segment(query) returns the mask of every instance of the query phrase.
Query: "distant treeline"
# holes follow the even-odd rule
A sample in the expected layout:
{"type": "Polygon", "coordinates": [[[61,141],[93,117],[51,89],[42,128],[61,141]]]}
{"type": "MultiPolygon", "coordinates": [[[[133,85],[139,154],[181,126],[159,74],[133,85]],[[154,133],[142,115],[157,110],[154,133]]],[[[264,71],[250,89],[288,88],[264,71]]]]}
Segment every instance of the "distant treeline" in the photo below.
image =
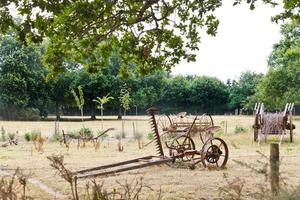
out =
{"type": "Polygon", "coordinates": [[[58,116],[63,115],[80,115],[71,91],[81,85],[83,89],[85,103],[84,108],[84,115],[89,115],[93,118],[100,113],[93,99],[109,94],[115,99],[104,105],[104,115],[111,115],[120,114],[122,110],[120,104],[120,92],[122,88],[128,90],[131,98],[129,114],[135,114],[137,108],[139,114],[145,114],[145,110],[152,106],[158,106],[163,113],[174,113],[185,111],[195,114],[208,113],[214,114],[237,113],[252,113],[252,109],[256,101],[264,102],[269,110],[279,110],[283,108],[286,102],[300,103],[300,55],[299,47],[300,41],[299,24],[292,23],[282,26],[283,38],[274,47],[268,61],[270,68],[266,75],[258,74],[248,71],[241,74],[238,80],[229,80],[225,83],[216,78],[205,76],[172,76],[166,71],[157,71],[143,76],[136,71],[136,66],[126,65],[126,73],[121,73],[124,66],[117,51],[111,55],[110,64],[106,66],[99,66],[95,63],[95,70],[87,71],[79,64],[75,62],[65,62],[65,66],[60,70],[56,69],[57,76],[53,77],[42,63],[42,58],[44,51],[43,46],[30,45],[26,47],[17,42],[13,33],[9,35],[1,36],[0,41],[0,115],[3,119],[14,120],[37,120],[50,114],[58,116]]]}

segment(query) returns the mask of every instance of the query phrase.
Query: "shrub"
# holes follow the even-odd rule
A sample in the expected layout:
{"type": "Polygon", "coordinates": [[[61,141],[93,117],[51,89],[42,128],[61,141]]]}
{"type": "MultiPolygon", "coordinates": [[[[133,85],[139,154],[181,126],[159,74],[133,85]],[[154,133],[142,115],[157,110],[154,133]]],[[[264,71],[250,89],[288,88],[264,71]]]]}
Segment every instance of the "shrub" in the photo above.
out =
{"type": "Polygon", "coordinates": [[[62,135],[61,135],[57,133],[58,134],[53,134],[52,139],[51,137],[51,141],[56,142],[57,141],[61,141],[63,139],[62,135]]]}
{"type": "Polygon", "coordinates": [[[82,128],[79,130],[79,132],[80,136],[89,138],[93,137],[92,130],[88,128],[84,128],[86,127],[82,128]]]}
{"type": "Polygon", "coordinates": [[[155,137],[154,133],[150,132],[151,133],[148,133],[147,137],[149,140],[153,140],[155,137]]]}
{"type": "Polygon", "coordinates": [[[244,127],[240,125],[237,125],[235,128],[234,133],[236,134],[240,133],[244,133],[247,132],[247,129],[244,127]]]}
{"type": "Polygon", "coordinates": [[[30,142],[32,140],[31,135],[31,133],[25,133],[24,137],[27,142],[30,142]]]}
{"type": "Polygon", "coordinates": [[[32,130],[31,133],[31,139],[32,141],[36,141],[41,135],[41,131],[37,129],[36,130],[32,130]]]}
{"type": "Polygon", "coordinates": [[[135,135],[135,139],[137,140],[141,140],[143,137],[143,133],[137,132],[135,135]]]}

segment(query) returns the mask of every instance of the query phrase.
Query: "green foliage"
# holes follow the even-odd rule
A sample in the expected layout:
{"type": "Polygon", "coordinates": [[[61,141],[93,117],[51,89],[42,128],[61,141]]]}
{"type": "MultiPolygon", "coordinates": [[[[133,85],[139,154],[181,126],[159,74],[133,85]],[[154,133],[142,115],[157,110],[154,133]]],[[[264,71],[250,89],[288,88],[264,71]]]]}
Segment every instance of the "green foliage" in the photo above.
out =
{"type": "Polygon", "coordinates": [[[3,126],[1,126],[1,141],[6,141],[6,132],[3,126]]]}
{"type": "Polygon", "coordinates": [[[28,132],[26,133],[25,133],[24,137],[27,142],[30,142],[32,140],[31,135],[32,134],[28,132]]]}
{"type": "Polygon", "coordinates": [[[249,71],[244,71],[240,76],[239,80],[237,81],[233,80],[232,83],[229,79],[227,82],[229,89],[230,94],[229,97],[229,108],[234,109],[239,109],[243,108],[245,110],[252,110],[253,108],[253,101],[251,101],[251,96],[252,96],[256,93],[256,89],[260,81],[262,80],[263,76],[262,74],[257,74],[253,72],[249,71]]]}
{"type": "Polygon", "coordinates": [[[247,128],[244,127],[240,125],[236,125],[234,131],[235,134],[243,133],[247,132],[247,128]]]}
{"type": "Polygon", "coordinates": [[[136,132],[135,137],[136,140],[140,140],[144,137],[143,133],[139,132],[136,132]]]}
{"type": "Polygon", "coordinates": [[[80,132],[78,131],[68,131],[67,133],[70,137],[70,138],[74,139],[78,139],[80,136],[80,132]]]}
{"type": "Polygon", "coordinates": [[[78,96],[76,93],[72,88],[71,92],[73,95],[75,99],[77,107],[78,107],[78,109],[82,110],[84,105],[84,96],[83,91],[81,86],[78,86],[78,94],[79,92],[78,96]]]}
{"type": "Polygon", "coordinates": [[[89,128],[84,128],[86,127],[82,128],[79,130],[79,132],[80,136],[89,138],[92,137],[93,137],[93,133],[91,129],[89,128]]]}
{"type": "Polygon", "coordinates": [[[108,95],[111,95],[109,94],[106,95],[102,97],[103,98],[98,97],[92,101],[94,101],[96,103],[100,105],[96,108],[103,110],[101,109],[103,109],[103,105],[109,102],[109,101],[114,99],[114,97],[108,95]]]}
{"type": "Polygon", "coordinates": [[[61,134],[53,134],[53,135],[50,140],[53,142],[55,142],[62,141],[63,137],[61,134]]]}
{"type": "Polygon", "coordinates": [[[115,48],[117,48],[120,55],[121,66],[119,70],[122,75],[126,77],[129,63],[134,66],[139,73],[144,74],[160,69],[168,70],[182,60],[194,61],[196,57],[194,53],[198,48],[200,41],[200,30],[206,30],[207,34],[212,35],[216,34],[219,21],[214,15],[214,11],[221,6],[222,2],[207,0],[202,1],[194,0],[187,1],[183,0],[164,2],[166,1],[129,1],[125,0],[115,1],[65,1],[58,3],[47,1],[37,1],[32,4],[11,0],[1,3],[1,21],[0,32],[6,32],[12,27],[17,30],[18,38],[24,42],[42,42],[46,36],[49,43],[45,52],[44,61],[48,68],[55,74],[66,71],[63,62],[67,60],[75,60],[87,67],[89,71],[95,71],[106,64],[115,48]],[[22,19],[17,24],[8,9],[11,3],[15,3],[16,7],[15,11],[22,19]],[[44,15],[34,10],[43,11],[52,15],[44,15]]]}
{"type": "Polygon", "coordinates": [[[0,101],[3,112],[2,116],[6,119],[18,119],[17,116],[23,114],[25,119],[30,118],[36,118],[40,117],[32,115],[38,115],[47,116],[47,107],[49,103],[49,97],[47,94],[47,85],[44,79],[46,71],[41,62],[41,48],[32,45],[25,47],[17,42],[13,34],[0,37],[0,101]]]}
{"type": "Polygon", "coordinates": [[[130,94],[128,89],[124,88],[122,88],[120,92],[120,97],[119,97],[122,108],[123,107],[125,111],[129,109],[130,108],[130,104],[132,100],[131,99],[130,94]]]}
{"type": "Polygon", "coordinates": [[[299,58],[300,56],[300,31],[299,33],[300,26],[300,22],[293,21],[293,22],[283,25],[281,29],[281,32],[283,36],[279,42],[273,46],[273,49],[268,61],[270,67],[265,77],[257,87],[258,93],[253,99],[264,102],[266,106],[270,109],[282,109],[287,102],[294,102],[299,105],[300,101],[300,66],[299,68],[300,62],[299,58]]]}
{"type": "Polygon", "coordinates": [[[149,140],[153,140],[155,138],[155,134],[151,132],[147,134],[147,139],[149,140]]]}
{"type": "Polygon", "coordinates": [[[31,133],[31,140],[33,141],[35,141],[39,138],[37,137],[41,137],[41,130],[37,129],[36,130],[32,130],[31,133]]]}
{"type": "Polygon", "coordinates": [[[209,108],[215,111],[219,109],[225,109],[220,106],[221,105],[225,105],[228,99],[228,94],[227,90],[226,85],[216,78],[209,77],[205,76],[199,76],[201,77],[196,77],[192,79],[190,87],[188,93],[189,91],[189,104],[193,104],[203,110],[209,108]]]}

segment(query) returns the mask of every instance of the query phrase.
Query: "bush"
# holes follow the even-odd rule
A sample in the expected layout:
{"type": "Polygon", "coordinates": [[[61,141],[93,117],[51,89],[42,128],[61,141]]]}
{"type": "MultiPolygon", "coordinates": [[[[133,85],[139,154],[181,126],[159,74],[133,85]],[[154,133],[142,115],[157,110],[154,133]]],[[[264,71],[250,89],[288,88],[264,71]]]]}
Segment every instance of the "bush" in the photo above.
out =
{"type": "Polygon", "coordinates": [[[39,130],[35,130],[31,131],[31,139],[32,141],[36,141],[41,135],[41,131],[39,130]]]}
{"type": "Polygon", "coordinates": [[[57,133],[58,134],[53,134],[52,139],[51,137],[51,141],[56,142],[57,141],[61,141],[63,139],[62,135],[57,133]]]}
{"type": "Polygon", "coordinates": [[[78,139],[80,136],[80,135],[79,131],[68,131],[67,134],[68,136],[69,134],[70,138],[74,139],[78,139]]]}
{"type": "Polygon", "coordinates": [[[151,133],[148,133],[147,137],[149,140],[153,140],[155,137],[154,133],[150,132],[151,133]]]}
{"type": "Polygon", "coordinates": [[[143,133],[137,132],[135,135],[135,139],[137,140],[141,140],[143,137],[143,133]]]}
{"type": "Polygon", "coordinates": [[[79,131],[80,136],[89,138],[93,137],[93,134],[91,129],[87,128],[81,128],[79,131]]]}
{"type": "Polygon", "coordinates": [[[27,142],[30,142],[32,140],[31,135],[31,133],[25,133],[24,137],[27,142]]]}
{"type": "Polygon", "coordinates": [[[238,125],[235,127],[234,133],[236,134],[240,133],[244,133],[248,131],[247,130],[245,127],[238,125]]]}

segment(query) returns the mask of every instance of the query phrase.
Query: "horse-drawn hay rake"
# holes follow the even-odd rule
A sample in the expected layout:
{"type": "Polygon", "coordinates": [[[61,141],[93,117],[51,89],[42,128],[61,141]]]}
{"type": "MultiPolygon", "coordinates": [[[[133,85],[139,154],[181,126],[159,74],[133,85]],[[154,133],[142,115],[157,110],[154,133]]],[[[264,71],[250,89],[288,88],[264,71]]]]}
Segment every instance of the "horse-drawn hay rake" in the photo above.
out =
{"type": "Polygon", "coordinates": [[[181,131],[177,137],[175,137],[171,144],[165,144],[169,150],[169,156],[165,155],[157,125],[155,115],[158,111],[158,109],[153,107],[147,110],[150,116],[150,121],[151,127],[155,136],[154,140],[157,152],[157,156],[147,156],[125,161],[121,162],[92,168],[78,171],[73,174],[75,179],[80,179],[93,178],[101,176],[106,176],[125,171],[133,170],[155,165],[166,164],[173,164],[176,160],[180,160],[184,162],[188,162],[191,169],[194,169],[195,165],[199,163],[202,163],[204,167],[213,166],[216,168],[224,168],[227,162],[229,153],[228,148],[226,144],[221,138],[211,137],[205,141],[201,149],[197,150],[194,142],[190,134],[192,129],[195,124],[197,117],[194,118],[193,122],[187,130],[181,131]]]}
{"type": "Polygon", "coordinates": [[[264,104],[262,103],[256,103],[254,109],[254,122],[253,126],[254,130],[254,141],[258,141],[256,140],[261,138],[259,136],[264,135],[266,139],[267,134],[279,135],[281,136],[280,140],[280,144],[281,142],[284,134],[286,134],[286,130],[289,130],[290,140],[290,142],[293,142],[293,129],[295,129],[295,125],[294,125],[292,120],[293,114],[294,103],[287,103],[283,112],[277,113],[268,113],[264,111],[264,104]]]}
{"type": "Polygon", "coordinates": [[[213,137],[212,133],[220,128],[219,126],[214,126],[214,122],[210,114],[206,114],[206,113],[199,117],[198,116],[194,122],[195,117],[189,116],[188,116],[186,112],[181,112],[176,115],[163,115],[159,117],[157,121],[159,129],[162,131],[164,136],[166,137],[176,135],[180,132],[186,131],[190,128],[191,128],[190,132],[192,136],[193,135],[199,134],[202,143],[204,144],[207,139],[211,137],[213,137]]]}

